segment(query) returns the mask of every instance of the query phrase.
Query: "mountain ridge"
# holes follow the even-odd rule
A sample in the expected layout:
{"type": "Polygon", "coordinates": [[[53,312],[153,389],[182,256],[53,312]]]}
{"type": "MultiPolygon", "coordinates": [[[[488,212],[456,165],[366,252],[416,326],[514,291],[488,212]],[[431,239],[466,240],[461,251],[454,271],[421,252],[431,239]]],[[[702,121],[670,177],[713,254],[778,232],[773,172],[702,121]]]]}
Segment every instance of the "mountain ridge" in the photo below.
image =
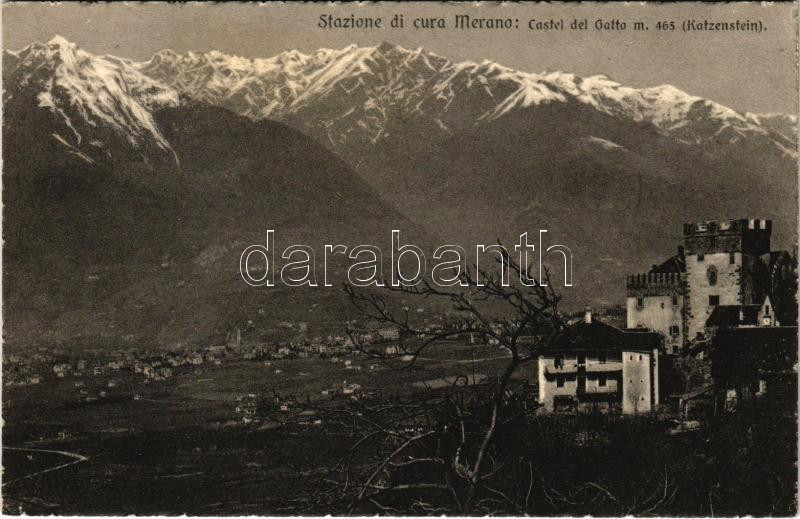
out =
{"type": "Polygon", "coordinates": [[[741,113],[713,101],[694,96],[668,84],[638,89],[627,87],[602,75],[583,77],[561,71],[536,73],[522,72],[488,60],[455,62],[421,48],[410,50],[390,43],[361,47],[352,44],[340,49],[322,49],[306,54],[293,49],[268,58],[249,59],[216,51],[177,53],[168,49],[158,51],[148,60],[139,62],[108,55],[94,56],[58,35],[45,44],[34,43],[18,51],[5,51],[7,80],[39,88],[35,94],[39,104],[64,118],[64,130],[56,136],[68,149],[93,161],[104,151],[94,149],[103,139],[84,138],[70,123],[76,108],[91,121],[112,124],[123,137],[138,147],[154,147],[168,152],[169,147],[152,123],[151,110],[180,104],[182,96],[225,107],[255,120],[270,118],[286,122],[314,136],[333,150],[370,145],[392,134],[392,118],[413,119],[434,137],[446,136],[505,117],[512,112],[545,103],[563,103],[573,100],[600,112],[651,124],[674,139],[687,144],[716,147],[734,145],[744,139],[763,141],[775,153],[797,158],[796,115],[741,113]],[[37,77],[43,63],[54,70],[52,82],[37,77]],[[115,107],[102,104],[106,90],[115,99],[124,101],[115,107]],[[67,96],[70,103],[53,101],[53,95],[67,96]],[[87,88],[80,88],[91,77],[98,79],[87,88]]]}
{"type": "Polygon", "coordinates": [[[669,86],[633,90],[602,76],[584,78],[561,72],[530,74],[489,61],[456,63],[422,49],[410,50],[390,44],[320,50],[310,55],[291,50],[261,61],[232,57],[219,52],[178,54],[164,49],[144,62],[91,54],[59,37],[3,56],[5,228],[4,262],[16,275],[4,277],[9,323],[27,323],[24,329],[103,333],[137,327],[164,343],[221,329],[285,309],[309,312],[308,307],[342,309],[330,292],[324,304],[313,295],[291,294],[292,305],[238,290],[236,251],[246,242],[262,238],[263,228],[282,228],[315,244],[323,236],[349,243],[356,230],[368,240],[397,225],[474,249],[475,243],[514,243],[520,233],[547,229],[553,240],[571,247],[576,257],[572,303],[621,301],[625,276],[673,253],[683,221],[751,216],[773,218],[775,247],[790,248],[796,241],[796,115],[743,113],[669,86]],[[52,279],[40,279],[39,265],[52,264],[52,279]]]}
{"type": "MultiPolygon", "coordinates": [[[[339,50],[321,49],[309,54],[288,51],[272,58],[251,60],[213,51],[206,53],[170,54],[169,73],[165,73],[163,58],[156,64],[153,59],[134,65],[140,70],[167,83],[191,96],[198,96],[216,104],[229,104],[234,111],[256,118],[266,117],[288,119],[300,112],[316,98],[328,96],[337,88],[351,90],[377,78],[374,94],[363,106],[366,114],[340,132],[346,135],[355,125],[369,129],[369,138],[373,141],[381,136],[380,117],[389,108],[402,104],[406,114],[428,116],[444,131],[456,131],[465,127],[448,118],[447,110],[454,100],[454,90],[465,90],[477,82],[493,102],[477,110],[473,119],[476,123],[501,117],[510,110],[544,102],[564,102],[570,95],[583,103],[610,114],[621,114],[634,120],[649,122],[687,142],[709,140],[726,131],[729,141],[746,134],[770,136],[770,128],[761,126],[758,114],[743,114],[713,101],[691,95],[669,84],[639,89],[624,86],[602,75],[583,78],[559,71],[538,74],[519,71],[488,60],[456,62],[420,48],[412,50],[384,42],[379,45],[364,47],[351,45],[339,50]],[[194,71],[197,66],[204,66],[209,74],[205,83],[188,84],[180,79],[184,71],[194,71]],[[715,132],[699,131],[698,118],[716,120],[715,132]],[[381,75],[386,68],[393,68],[398,73],[381,75]],[[361,84],[352,85],[354,76],[361,84]],[[239,102],[250,103],[245,109],[239,102]]],[[[349,103],[327,119],[328,125],[346,119],[355,103],[349,103]]],[[[789,154],[794,153],[790,142],[783,141],[785,134],[773,135],[789,154]]],[[[336,135],[328,139],[335,143],[336,135]]]]}

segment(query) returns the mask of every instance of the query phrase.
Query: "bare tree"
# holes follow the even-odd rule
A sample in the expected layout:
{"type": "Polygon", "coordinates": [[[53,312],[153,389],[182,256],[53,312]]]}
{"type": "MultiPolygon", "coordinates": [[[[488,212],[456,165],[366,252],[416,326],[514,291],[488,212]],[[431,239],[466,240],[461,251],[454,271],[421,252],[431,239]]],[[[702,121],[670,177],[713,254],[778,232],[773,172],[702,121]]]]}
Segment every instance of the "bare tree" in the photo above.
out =
{"type": "Polygon", "coordinates": [[[336,470],[339,477],[327,480],[350,502],[350,511],[369,503],[377,513],[399,513],[403,511],[426,514],[454,513],[471,514],[496,512],[525,513],[534,481],[533,471],[513,495],[495,483],[509,461],[496,442],[503,427],[524,415],[525,388],[512,387],[512,377],[519,367],[536,359],[541,351],[553,342],[563,327],[562,318],[558,311],[559,296],[549,282],[549,273],[545,271],[541,280],[533,280],[532,265],[521,266],[503,248],[504,254],[497,260],[501,270],[507,266],[512,282],[505,286],[501,272],[473,268],[461,272],[456,290],[445,290],[424,278],[415,286],[394,287],[386,282],[383,290],[364,290],[346,284],[345,291],[363,318],[377,325],[395,327],[401,338],[398,347],[389,353],[372,350],[363,333],[349,327],[348,334],[355,348],[367,355],[389,362],[404,358],[403,369],[410,369],[428,351],[455,337],[468,337],[484,344],[495,344],[507,353],[507,359],[495,374],[478,386],[474,376],[450,378],[449,385],[401,397],[365,400],[337,410],[329,410],[342,427],[350,427],[357,439],[336,470]],[[408,309],[390,301],[387,291],[407,296],[440,300],[448,304],[455,317],[436,330],[423,327],[408,309]],[[530,280],[525,284],[515,280],[530,280]]]}
{"type": "MultiPolygon", "coordinates": [[[[380,390],[340,405],[319,405],[315,409],[336,448],[346,452],[334,467],[319,473],[313,485],[320,489],[293,510],[298,513],[353,513],[359,515],[510,515],[537,514],[623,516],[668,514],[689,491],[679,487],[686,461],[658,457],[647,435],[656,430],[645,417],[638,422],[606,416],[537,416],[530,412],[531,388],[512,376],[559,340],[566,323],[558,310],[559,298],[544,271],[542,282],[528,285],[517,282],[505,287],[500,273],[474,269],[460,274],[464,285],[448,291],[425,280],[414,286],[361,289],[349,285],[344,288],[362,318],[377,328],[391,327],[399,331],[398,345],[380,350],[369,340],[368,330],[351,321],[347,332],[353,347],[362,354],[380,360],[393,369],[407,370],[428,365],[437,348],[447,345],[471,348],[471,341],[456,342],[450,339],[474,337],[478,343],[495,344],[506,352],[492,376],[479,380],[473,374],[440,378],[448,383],[406,392],[382,383],[379,375],[374,381],[380,390]],[[625,458],[604,455],[599,458],[618,465],[607,470],[576,458],[566,464],[558,455],[592,443],[602,452],[608,442],[627,453],[630,438],[642,438],[630,455],[643,461],[631,466],[625,458]],[[439,327],[428,327],[408,305],[415,298],[443,301],[452,316],[439,327]]],[[[532,280],[531,266],[522,268],[507,254],[500,260],[518,280],[521,274],[532,280]]],[[[712,490],[702,496],[710,505],[717,497],[712,490]]]]}

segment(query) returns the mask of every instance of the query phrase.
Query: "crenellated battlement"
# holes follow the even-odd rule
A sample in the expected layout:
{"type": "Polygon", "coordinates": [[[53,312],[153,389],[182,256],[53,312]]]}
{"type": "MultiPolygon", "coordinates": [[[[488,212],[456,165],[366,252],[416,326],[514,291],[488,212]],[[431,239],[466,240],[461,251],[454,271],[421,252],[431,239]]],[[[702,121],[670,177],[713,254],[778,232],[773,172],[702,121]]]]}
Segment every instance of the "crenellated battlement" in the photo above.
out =
{"type": "Polygon", "coordinates": [[[683,224],[683,246],[678,246],[678,254],[659,264],[654,264],[649,272],[626,276],[627,308],[626,323],[629,328],[641,327],[656,331],[664,336],[669,352],[675,354],[680,346],[686,346],[706,331],[706,324],[710,315],[719,305],[744,304],[763,301],[762,293],[768,290],[768,276],[763,275],[764,265],[763,255],[770,252],[772,221],[764,218],[742,218],[688,223],[683,224]]]}
{"type": "Polygon", "coordinates": [[[687,255],[698,254],[731,253],[736,252],[758,255],[769,252],[772,227],[772,221],[768,219],[752,218],[748,219],[739,219],[685,223],[683,229],[684,242],[687,255]]]}
{"type": "Polygon", "coordinates": [[[772,221],[768,219],[751,218],[751,219],[712,220],[703,222],[689,223],[684,223],[683,230],[684,237],[696,235],[712,235],[727,234],[750,233],[764,233],[771,234],[772,226],[772,221]]]}
{"type": "Polygon", "coordinates": [[[627,276],[627,288],[640,288],[656,286],[660,285],[672,287],[680,285],[684,282],[685,274],[681,273],[650,273],[636,274],[627,276]]]}

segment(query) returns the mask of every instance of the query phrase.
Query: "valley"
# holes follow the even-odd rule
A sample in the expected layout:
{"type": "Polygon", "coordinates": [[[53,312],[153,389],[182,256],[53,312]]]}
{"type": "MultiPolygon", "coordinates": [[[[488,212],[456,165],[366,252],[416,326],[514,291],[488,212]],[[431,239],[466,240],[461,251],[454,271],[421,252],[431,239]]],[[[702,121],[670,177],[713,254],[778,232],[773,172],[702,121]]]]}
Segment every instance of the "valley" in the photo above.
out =
{"type": "MultiPolygon", "coordinates": [[[[326,515],[693,516],[791,515],[796,512],[796,410],[786,398],[798,373],[791,332],[797,262],[797,113],[752,113],[685,90],[686,74],[667,84],[653,74],[619,80],[574,63],[586,76],[563,70],[538,70],[535,60],[494,61],[505,52],[541,52],[532,42],[561,35],[570,22],[601,39],[642,24],[607,11],[580,18],[546,9],[521,17],[475,5],[405,17],[406,30],[438,51],[379,40],[399,18],[357,16],[341,6],[322,7],[304,22],[308,40],[298,47],[294,20],[272,32],[209,20],[200,33],[172,40],[152,32],[152,48],[137,34],[114,47],[87,29],[97,22],[81,16],[74,30],[3,52],[3,510],[5,514],[326,515]],[[462,38],[438,42],[440,24],[462,38]],[[500,41],[513,29],[524,42],[500,41]],[[458,278],[476,263],[480,274],[458,278]]],[[[767,78],[756,78],[742,99],[773,95],[767,78]]],[[[736,59],[725,55],[707,73],[722,86],[719,76],[736,59]]],[[[624,52],[649,61],[647,51],[625,44],[624,52]]],[[[182,14],[171,19],[182,28],[198,21],[182,14]]],[[[139,18],[110,27],[124,34],[139,18]]],[[[618,73],[619,61],[598,61],[618,73]]],[[[785,100],[756,106],[796,106],[785,100]]]]}

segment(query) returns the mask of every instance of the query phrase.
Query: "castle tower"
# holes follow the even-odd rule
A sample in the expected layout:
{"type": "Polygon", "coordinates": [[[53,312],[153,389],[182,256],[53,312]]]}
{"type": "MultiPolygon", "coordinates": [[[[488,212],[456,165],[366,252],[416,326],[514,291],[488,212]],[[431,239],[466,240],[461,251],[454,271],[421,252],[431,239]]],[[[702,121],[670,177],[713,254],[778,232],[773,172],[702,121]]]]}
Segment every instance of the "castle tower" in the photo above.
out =
{"type": "Polygon", "coordinates": [[[766,290],[762,285],[759,269],[761,265],[760,256],[770,251],[771,221],[760,219],[738,219],[725,221],[713,221],[684,224],[683,230],[686,259],[686,271],[687,291],[686,296],[687,338],[691,340],[704,331],[707,318],[718,305],[736,305],[760,303],[766,290]]]}
{"type": "MultiPolygon", "coordinates": [[[[679,270],[671,271],[655,266],[649,273],[629,275],[626,282],[627,296],[627,328],[642,328],[657,332],[662,335],[665,352],[671,354],[678,354],[684,345],[686,337],[685,318],[685,273],[679,270]]],[[[676,258],[683,259],[681,250],[676,258]]]]}

